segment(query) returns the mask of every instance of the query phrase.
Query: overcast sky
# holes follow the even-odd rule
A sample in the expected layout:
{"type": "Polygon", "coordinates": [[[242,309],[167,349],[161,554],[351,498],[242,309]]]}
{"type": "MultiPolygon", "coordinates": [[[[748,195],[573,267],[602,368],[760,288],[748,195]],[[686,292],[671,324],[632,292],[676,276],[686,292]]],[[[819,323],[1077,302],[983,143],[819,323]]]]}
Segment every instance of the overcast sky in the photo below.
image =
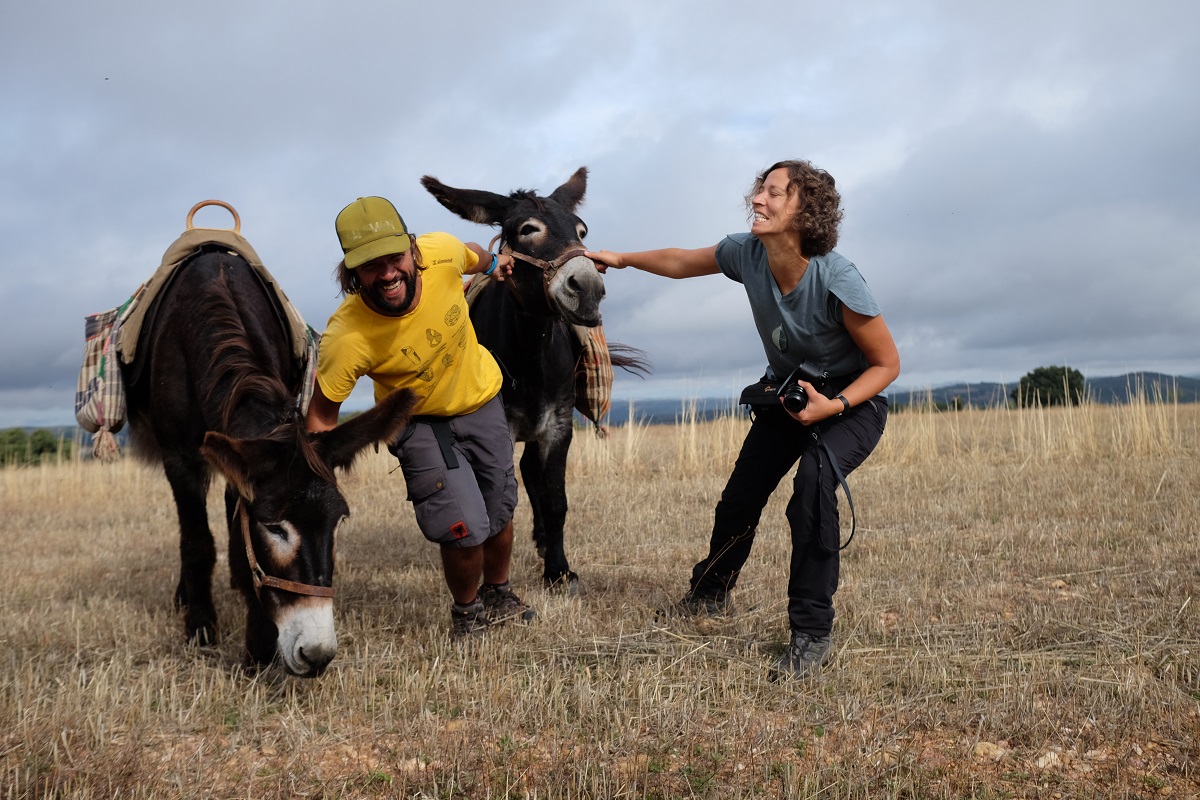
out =
{"type": "MultiPolygon", "coordinates": [[[[757,171],[782,158],[806,158],[835,175],[846,215],[838,251],[859,265],[901,349],[900,387],[917,388],[964,380],[1013,382],[1038,365],[1068,364],[1093,377],[1144,369],[1200,376],[1200,101],[1200,4],[1185,2],[773,2],[396,2],[158,2],[6,2],[0,20],[0,426],[71,424],[85,314],[118,305],[152,274],[196,202],[214,197],[235,205],[246,237],[310,324],[321,331],[338,301],[330,271],[341,256],[332,224],[339,209],[361,195],[390,197],[415,231],[443,230],[486,245],[493,231],[453,217],[419,187],[423,173],[463,188],[552,191],[582,164],[591,170],[583,216],[592,248],[704,247],[748,227],[742,198],[757,171]]],[[[646,349],[655,371],[649,380],[617,377],[616,397],[732,397],[766,365],[741,287],[719,275],[677,282],[627,270],[608,272],[604,315],[607,338],[646,349]]],[[[229,216],[206,208],[196,224],[224,228],[229,216]]],[[[350,401],[370,399],[366,385],[350,401]]]]}

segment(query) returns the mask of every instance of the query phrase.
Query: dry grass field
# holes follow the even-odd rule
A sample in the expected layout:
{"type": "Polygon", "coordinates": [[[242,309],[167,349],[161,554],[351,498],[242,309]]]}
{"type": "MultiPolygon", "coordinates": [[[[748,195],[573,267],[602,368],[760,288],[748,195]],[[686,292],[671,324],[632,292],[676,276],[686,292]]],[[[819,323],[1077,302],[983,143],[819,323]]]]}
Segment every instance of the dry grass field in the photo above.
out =
{"type": "Polygon", "coordinates": [[[784,643],[788,543],[783,516],[787,484],[775,493],[735,598],[740,612],[728,619],[661,626],[653,609],[683,593],[691,564],[704,552],[714,506],[747,423],[739,419],[619,428],[604,442],[579,432],[570,465],[568,551],[589,592],[579,599],[543,592],[522,504],[513,582],[541,613],[534,626],[504,628],[466,649],[448,638],[448,603],[435,548],[421,538],[391,458],[371,454],[343,481],[354,515],[340,538],[337,589],[339,654],[324,677],[307,681],[241,667],[241,603],[229,588],[222,531],[216,585],[223,643],[208,650],[186,646],[171,601],[178,568],[174,510],[162,475],[138,464],[76,462],[0,471],[0,797],[247,798],[403,797],[454,798],[819,798],[1196,797],[1200,790],[1200,407],[1141,402],[1132,406],[894,414],[878,451],[850,480],[858,515],[858,536],[844,555],[834,661],[816,681],[772,683],[765,668],[784,643]]]}

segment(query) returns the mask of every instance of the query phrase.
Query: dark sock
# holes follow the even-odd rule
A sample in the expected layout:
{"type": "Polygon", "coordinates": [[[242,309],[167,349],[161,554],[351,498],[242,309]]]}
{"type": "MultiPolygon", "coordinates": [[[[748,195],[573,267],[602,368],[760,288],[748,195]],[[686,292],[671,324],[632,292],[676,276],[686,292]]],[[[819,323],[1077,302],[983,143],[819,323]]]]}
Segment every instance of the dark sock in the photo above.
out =
{"type": "Polygon", "coordinates": [[[478,596],[467,604],[459,604],[458,602],[454,602],[452,606],[453,610],[459,613],[467,613],[480,602],[478,596]]]}

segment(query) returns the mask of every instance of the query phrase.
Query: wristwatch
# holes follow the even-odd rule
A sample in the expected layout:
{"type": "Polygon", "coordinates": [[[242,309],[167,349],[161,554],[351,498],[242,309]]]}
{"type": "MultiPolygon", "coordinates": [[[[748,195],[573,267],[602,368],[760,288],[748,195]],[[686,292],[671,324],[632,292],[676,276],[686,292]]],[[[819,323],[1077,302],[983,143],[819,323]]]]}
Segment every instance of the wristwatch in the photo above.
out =
{"type": "Polygon", "coordinates": [[[836,415],[840,416],[844,413],[850,409],[850,404],[846,398],[841,394],[837,394],[834,399],[842,401],[843,406],[843,410],[836,415]]]}

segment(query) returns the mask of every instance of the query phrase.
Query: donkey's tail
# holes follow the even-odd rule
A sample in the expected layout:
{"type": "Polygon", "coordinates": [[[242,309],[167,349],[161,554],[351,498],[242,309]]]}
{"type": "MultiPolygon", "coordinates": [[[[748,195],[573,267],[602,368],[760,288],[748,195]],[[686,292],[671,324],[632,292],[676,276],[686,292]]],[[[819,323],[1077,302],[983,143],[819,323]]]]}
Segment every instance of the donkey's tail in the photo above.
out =
{"type": "Polygon", "coordinates": [[[651,365],[644,350],[624,344],[612,342],[608,346],[612,367],[619,367],[630,373],[644,378],[651,373],[651,365]]]}

